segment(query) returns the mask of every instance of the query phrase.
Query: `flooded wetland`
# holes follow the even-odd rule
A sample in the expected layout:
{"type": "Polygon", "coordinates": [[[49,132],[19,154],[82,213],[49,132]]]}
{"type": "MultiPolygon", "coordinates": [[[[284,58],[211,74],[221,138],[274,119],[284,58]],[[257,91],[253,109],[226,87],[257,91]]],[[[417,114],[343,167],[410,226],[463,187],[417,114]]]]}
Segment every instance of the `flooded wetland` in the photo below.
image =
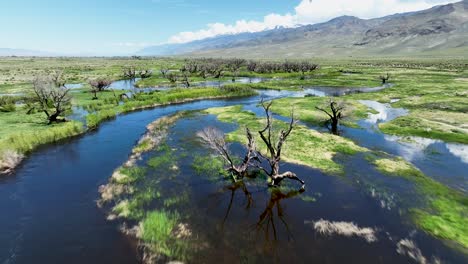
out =
{"type": "MultiPolygon", "coordinates": [[[[17,150],[27,156],[0,179],[0,207],[5,213],[0,216],[0,263],[99,263],[167,263],[174,260],[189,263],[393,263],[466,263],[468,242],[467,204],[468,180],[468,151],[466,127],[466,83],[454,81],[467,70],[445,72],[451,84],[428,77],[419,84],[409,80],[412,74],[393,66],[385,66],[396,78],[380,85],[374,68],[348,64],[371,77],[363,81],[361,74],[337,74],[337,66],[332,64],[307,77],[283,73],[237,76],[206,80],[197,77],[172,83],[159,76],[114,81],[92,101],[88,85],[79,78],[67,86],[73,96],[72,109],[65,117],[70,121],[54,125],[55,130],[75,122],[82,125],[73,137],[57,135],[46,144],[29,143],[27,148],[12,132],[3,132],[0,146],[6,149],[18,145],[17,150]],[[418,119],[428,104],[446,118],[429,116],[413,126],[403,123],[418,119]],[[253,149],[246,171],[236,174],[229,165],[242,163],[244,155],[253,149]],[[262,135],[271,125],[274,145],[271,150],[262,135]],[[337,108],[341,111],[337,128],[333,129],[333,114],[337,108]],[[454,96],[439,90],[451,85],[455,87],[454,96]],[[291,172],[276,185],[275,177],[291,172]],[[211,142],[200,136],[211,131],[211,142]],[[272,149],[282,158],[270,159],[272,149]],[[449,98],[432,99],[441,93],[449,98]],[[280,173],[273,173],[276,160],[280,173]]],[[[432,76],[434,69],[411,69],[421,76],[432,76]]],[[[7,113],[0,113],[11,120],[7,113]]]]}

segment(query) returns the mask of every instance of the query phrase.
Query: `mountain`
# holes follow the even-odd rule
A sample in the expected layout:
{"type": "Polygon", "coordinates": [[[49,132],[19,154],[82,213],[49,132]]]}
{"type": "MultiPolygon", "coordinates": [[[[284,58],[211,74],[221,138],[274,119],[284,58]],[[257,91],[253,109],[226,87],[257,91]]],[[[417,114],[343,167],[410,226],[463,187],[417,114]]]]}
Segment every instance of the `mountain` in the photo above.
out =
{"type": "Polygon", "coordinates": [[[254,57],[281,57],[348,56],[439,55],[461,55],[468,54],[468,0],[455,3],[437,6],[422,11],[391,15],[386,17],[371,19],[362,19],[351,16],[341,16],[324,23],[301,26],[293,28],[278,28],[261,32],[219,36],[181,44],[171,44],[149,47],[140,51],[137,55],[150,56],[183,55],[195,56],[254,57]]]}
{"type": "Polygon", "coordinates": [[[56,54],[48,52],[32,50],[19,49],[1,48],[0,49],[0,57],[13,56],[27,57],[34,56],[46,57],[49,56],[57,56],[56,54]]]}

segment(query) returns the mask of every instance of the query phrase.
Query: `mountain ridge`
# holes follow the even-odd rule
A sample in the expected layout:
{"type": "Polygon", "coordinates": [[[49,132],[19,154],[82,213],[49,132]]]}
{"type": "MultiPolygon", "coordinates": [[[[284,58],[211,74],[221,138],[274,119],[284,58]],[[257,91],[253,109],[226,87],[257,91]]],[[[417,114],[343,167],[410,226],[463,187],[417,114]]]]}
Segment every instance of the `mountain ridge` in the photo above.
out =
{"type": "Polygon", "coordinates": [[[425,10],[391,15],[379,18],[363,19],[352,16],[342,16],[334,18],[326,22],[290,28],[277,28],[260,32],[223,35],[181,44],[168,44],[159,46],[147,47],[136,54],[144,56],[170,56],[175,55],[198,56],[220,56],[261,57],[265,56],[278,57],[319,56],[337,56],[394,55],[418,55],[431,54],[448,55],[467,54],[468,48],[468,0],[445,5],[435,6],[425,10]]]}

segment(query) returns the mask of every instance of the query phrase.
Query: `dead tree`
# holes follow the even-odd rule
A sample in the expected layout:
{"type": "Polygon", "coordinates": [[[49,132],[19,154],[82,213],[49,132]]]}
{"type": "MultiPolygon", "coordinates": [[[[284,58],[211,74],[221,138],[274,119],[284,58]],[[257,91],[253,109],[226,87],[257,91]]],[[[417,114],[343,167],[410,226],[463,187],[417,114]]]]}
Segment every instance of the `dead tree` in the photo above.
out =
{"type": "Polygon", "coordinates": [[[257,63],[256,61],[252,61],[252,60],[248,62],[246,66],[247,70],[251,72],[255,72],[255,71],[257,67],[257,63]]]}
{"type": "Polygon", "coordinates": [[[388,82],[390,78],[390,74],[388,73],[385,75],[380,75],[379,77],[381,80],[383,85],[384,85],[388,82]]]}
{"type": "Polygon", "coordinates": [[[291,119],[288,125],[288,129],[282,129],[279,134],[278,138],[276,140],[272,138],[274,133],[273,128],[273,118],[271,113],[270,108],[273,102],[271,101],[266,103],[262,100],[261,104],[265,112],[266,116],[266,125],[264,129],[259,131],[260,136],[267,148],[267,155],[262,157],[268,161],[270,167],[270,171],[260,166],[258,167],[262,170],[268,175],[271,181],[271,186],[279,186],[282,180],[286,178],[298,181],[302,184],[303,188],[305,185],[304,181],[298,178],[295,173],[288,171],[280,174],[280,165],[282,152],[282,148],[285,142],[293,130],[297,122],[292,111],[291,115],[291,119]]]}
{"type": "Polygon", "coordinates": [[[97,93],[103,91],[109,87],[112,83],[112,81],[108,79],[98,79],[96,80],[90,80],[89,83],[91,87],[91,92],[92,92],[94,96],[92,99],[94,100],[98,100],[97,93]]]}
{"type": "Polygon", "coordinates": [[[63,78],[63,71],[55,71],[54,73],[50,75],[50,78],[57,88],[58,87],[64,87],[65,85],[65,80],[63,78]]]}
{"type": "Polygon", "coordinates": [[[62,84],[65,82],[59,82],[56,75],[45,77],[40,77],[36,78],[33,82],[33,88],[36,98],[35,107],[46,114],[49,124],[56,122],[63,122],[67,120],[59,118],[65,111],[69,109],[71,100],[71,96],[69,94],[70,89],[68,89],[62,84]]]}
{"type": "Polygon", "coordinates": [[[331,132],[334,134],[338,134],[338,129],[339,121],[343,118],[343,114],[342,113],[345,107],[341,102],[340,104],[332,100],[330,100],[329,105],[330,111],[326,110],[326,109],[316,106],[315,108],[323,112],[328,115],[329,119],[329,120],[326,122],[331,124],[331,132]]]}
{"type": "Polygon", "coordinates": [[[153,75],[153,71],[149,69],[145,69],[147,70],[141,70],[138,72],[138,76],[139,75],[141,79],[145,79],[151,77],[153,75]]]}
{"type": "Polygon", "coordinates": [[[175,74],[171,72],[170,72],[168,73],[167,73],[165,77],[172,83],[176,83],[178,79],[178,76],[175,74]]]}
{"type": "Polygon", "coordinates": [[[169,73],[169,69],[165,68],[161,68],[163,69],[160,69],[160,72],[164,78],[166,78],[166,74],[169,73]]]}
{"type": "Polygon", "coordinates": [[[228,66],[231,71],[233,75],[232,78],[232,82],[235,82],[236,78],[238,77],[240,68],[246,63],[246,60],[237,58],[236,58],[229,60],[229,66],[228,66]]]}
{"type": "Polygon", "coordinates": [[[137,72],[136,71],[135,67],[131,66],[129,67],[123,68],[123,74],[124,78],[129,79],[135,79],[136,77],[137,72]]]}
{"type": "Polygon", "coordinates": [[[241,163],[237,165],[228,149],[228,144],[226,143],[225,136],[223,132],[215,128],[208,127],[198,132],[197,135],[200,139],[212,149],[217,152],[218,155],[224,159],[228,166],[226,170],[232,174],[234,181],[241,179],[246,176],[249,168],[259,161],[255,147],[255,141],[253,136],[248,128],[246,130],[246,134],[248,141],[247,146],[246,144],[247,151],[241,163]]]}
{"type": "Polygon", "coordinates": [[[189,76],[190,78],[190,73],[187,71],[185,71],[181,73],[181,81],[185,88],[189,88],[191,86],[189,76]]]}
{"type": "Polygon", "coordinates": [[[199,73],[200,77],[201,77],[205,80],[204,81],[206,85],[206,80],[208,76],[209,72],[209,66],[205,65],[200,65],[199,69],[199,73]]]}

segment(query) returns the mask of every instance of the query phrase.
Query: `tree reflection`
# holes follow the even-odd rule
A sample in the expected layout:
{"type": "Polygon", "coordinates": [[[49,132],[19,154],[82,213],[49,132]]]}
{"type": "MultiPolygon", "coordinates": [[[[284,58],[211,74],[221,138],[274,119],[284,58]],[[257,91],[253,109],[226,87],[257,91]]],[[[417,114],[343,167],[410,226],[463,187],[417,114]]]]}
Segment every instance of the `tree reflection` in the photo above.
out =
{"type": "Polygon", "coordinates": [[[297,190],[292,190],[285,193],[278,189],[271,189],[271,195],[269,200],[265,209],[261,214],[257,223],[256,226],[258,232],[264,232],[265,240],[270,242],[272,233],[274,241],[278,240],[277,229],[275,222],[275,213],[278,218],[285,228],[288,236],[288,240],[292,239],[292,234],[287,223],[284,218],[285,214],[280,202],[284,199],[288,199],[294,197],[305,191],[303,189],[297,190]]]}
{"type": "Polygon", "coordinates": [[[237,182],[231,185],[225,187],[224,189],[231,192],[230,201],[228,205],[227,210],[224,217],[222,223],[223,228],[225,226],[224,225],[227,220],[232,207],[236,192],[241,189],[245,196],[247,201],[245,209],[250,209],[253,202],[252,194],[248,191],[247,187],[243,181],[239,182],[237,182]]]}

